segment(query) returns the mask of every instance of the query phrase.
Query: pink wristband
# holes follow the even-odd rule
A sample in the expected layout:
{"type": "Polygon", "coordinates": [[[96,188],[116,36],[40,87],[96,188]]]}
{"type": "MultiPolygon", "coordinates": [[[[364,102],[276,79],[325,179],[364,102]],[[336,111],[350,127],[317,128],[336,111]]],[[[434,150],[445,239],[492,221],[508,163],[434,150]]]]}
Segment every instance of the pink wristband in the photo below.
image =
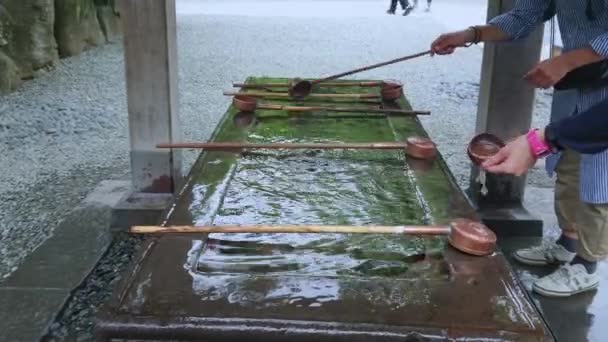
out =
{"type": "Polygon", "coordinates": [[[526,136],[532,155],[536,158],[541,158],[546,156],[550,154],[551,150],[548,144],[547,144],[539,138],[537,133],[538,129],[531,129],[526,136]]]}

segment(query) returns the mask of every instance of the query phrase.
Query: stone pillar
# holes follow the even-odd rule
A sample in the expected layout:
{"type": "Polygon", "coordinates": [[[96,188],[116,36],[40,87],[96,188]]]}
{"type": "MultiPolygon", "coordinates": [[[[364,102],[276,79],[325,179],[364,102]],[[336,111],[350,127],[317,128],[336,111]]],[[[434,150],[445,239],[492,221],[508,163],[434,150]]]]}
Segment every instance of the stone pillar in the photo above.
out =
{"type": "Polygon", "coordinates": [[[178,114],[176,24],[175,0],[120,0],[120,12],[123,19],[125,65],[129,123],[131,168],[133,192],[122,200],[115,208],[112,221],[112,229],[123,230],[134,224],[159,224],[162,219],[161,215],[172,200],[172,194],[180,189],[181,183],[181,155],[178,150],[160,150],[155,147],[158,143],[178,141],[181,135],[178,114]]]}
{"type": "Polygon", "coordinates": [[[121,0],[121,15],[123,19],[125,61],[131,155],[131,167],[134,190],[138,192],[153,193],[171,193],[178,188],[181,171],[181,158],[177,151],[155,149],[157,143],[176,141],[180,139],[180,128],[178,114],[176,24],[175,0],[121,0]]]}
{"type": "MultiPolygon", "coordinates": [[[[530,127],[535,95],[535,89],[521,78],[539,61],[542,46],[543,30],[542,25],[526,39],[513,42],[485,43],[484,47],[476,128],[477,133],[488,132],[505,139],[525,133],[530,127]]],[[[487,195],[481,193],[481,185],[478,180],[479,169],[474,167],[471,173],[469,195],[478,206],[483,218],[489,220],[495,228],[503,233],[501,223],[505,223],[509,227],[504,227],[508,233],[537,235],[542,229],[542,223],[529,217],[522,206],[526,177],[519,177],[487,174],[486,179],[487,195]],[[528,223],[533,222],[533,226],[526,225],[525,230],[514,230],[511,220],[522,220],[528,223]]],[[[514,6],[515,0],[489,0],[488,5],[488,19],[510,10],[514,6]]]]}

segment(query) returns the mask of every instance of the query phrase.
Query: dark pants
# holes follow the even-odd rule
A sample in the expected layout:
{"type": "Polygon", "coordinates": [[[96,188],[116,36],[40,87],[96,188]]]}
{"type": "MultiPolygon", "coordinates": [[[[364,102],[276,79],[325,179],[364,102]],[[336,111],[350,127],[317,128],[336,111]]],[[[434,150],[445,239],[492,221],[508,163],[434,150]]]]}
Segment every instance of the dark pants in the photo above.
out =
{"type": "Polygon", "coordinates": [[[397,7],[397,3],[399,2],[400,6],[401,4],[402,9],[406,9],[409,5],[408,0],[391,0],[391,4],[389,9],[391,12],[395,12],[397,7]]]}
{"type": "MultiPolygon", "coordinates": [[[[390,11],[395,13],[397,6],[398,1],[399,3],[404,10],[409,7],[410,7],[409,1],[407,0],[391,0],[390,11]]],[[[418,0],[413,0],[413,7],[417,7],[418,3],[418,0]]],[[[432,0],[427,0],[427,7],[430,7],[432,0]]]]}

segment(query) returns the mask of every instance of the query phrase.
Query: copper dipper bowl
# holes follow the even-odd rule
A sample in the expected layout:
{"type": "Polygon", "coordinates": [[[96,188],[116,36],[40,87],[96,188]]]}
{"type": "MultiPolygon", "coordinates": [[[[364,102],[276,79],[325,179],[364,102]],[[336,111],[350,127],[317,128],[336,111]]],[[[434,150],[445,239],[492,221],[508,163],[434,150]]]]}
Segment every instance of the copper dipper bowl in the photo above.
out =
{"type": "Polygon", "coordinates": [[[305,97],[312,92],[313,85],[313,81],[303,80],[298,78],[294,78],[291,82],[288,92],[293,98],[300,99],[305,97]]]}
{"type": "Polygon", "coordinates": [[[387,80],[382,81],[381,90],[387,90],[397,88],[402,89],[403,87],[403,83],[397,80],[391,79],[387,80]]]}
{"type": "Polygon", "coordinates": [[[491,254],[494,250],[497,239],[495,233],[482,223],[466,219],[456,219],[450,223],[451,232],[448,236],[448,241],[451,246],[462,252],[476,256],[485,256],[491,254]]]}
{"type": "Polygon", "coordinates": [[[235,95],[233,99],[233,103],[236,108],[243,112],[254,112],[257,106],[257,101],[254,97],[246,95],[235,95]]]}
{"type": "Polygon", "coordinates": [[[382,86],[381,89],[381,95],[383,100],[388,101],[394,101],[400,98],[402,94],[402,92],[403,86],[401,82],[395,81],[385,81],[382,86]]]}
{"type": "Polygon", "coordinates": [[[474,137],[469,144],[467,149],[467,153],[472,162],[478,166],[499,152],[501,148],[505,146],[505,143],[501,139],[494,135],[487,133],[483,133],[474,137]]]}
{"type": "Polygon", "coordinates": [[[431,140],[427,138],[417,137],[410,137],[405,141],[407,142],[406,153],[409,156],[418,159],[431,159],[435,157],[437,152],[436,146],[431,140]]]}

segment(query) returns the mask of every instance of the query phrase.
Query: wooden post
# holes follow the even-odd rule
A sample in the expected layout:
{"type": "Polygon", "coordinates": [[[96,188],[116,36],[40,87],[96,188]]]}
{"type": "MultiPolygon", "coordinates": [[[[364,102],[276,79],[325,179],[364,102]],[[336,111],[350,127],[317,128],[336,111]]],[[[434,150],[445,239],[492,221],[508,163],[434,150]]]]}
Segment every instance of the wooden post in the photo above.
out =
{"type": "MultiPolygon", "coordinates": [[[[524,81],[523,77],[540,59],[543,35],[543,29],[542,25],[527,38],[520,41],[501,43],[484,43],[483,63],[482,67],[476,129],[477,133],[486,132],[494,134],[504,139],[510,138],[524,133],[530,128],[535,96],[535,89],[524,81]]],[[[496,216],[509,220],[514,218],[528,217],[521,213],[525,187],[526,176],[518,177],[486,174],[487,195],[480,192],[482,188],[478,178],[479,168],[473,167],[471,174],[469,194],[472,199],[479,207],[483,216],[489,217],[496,216]],[[513,210],[520,210],[518,214],[512,214],[513,210]],[[511,209],[511,213],[506,212],[511,209]]],[[[489,0],[488,5],[488,19],[492,18],[511,9],[516,0],[489,0]]],[[[533,222],[537,230],[531,234],[537,235],[538,231],[538,221],[530,219],[524,221],[533,222]]]]}
{"type": "Polygon", "coordinates": [[[181,157],[178,151],[157,150],[155,146],[161,142],[179,141],[181,136],[178,113],[176,25],[175,0],[121,0],[121,15],[123,19],[126,79],[131,155],[131,167],[134,192],[151,193],[171,193],[178,189],[181,176],[181,157]]]}

